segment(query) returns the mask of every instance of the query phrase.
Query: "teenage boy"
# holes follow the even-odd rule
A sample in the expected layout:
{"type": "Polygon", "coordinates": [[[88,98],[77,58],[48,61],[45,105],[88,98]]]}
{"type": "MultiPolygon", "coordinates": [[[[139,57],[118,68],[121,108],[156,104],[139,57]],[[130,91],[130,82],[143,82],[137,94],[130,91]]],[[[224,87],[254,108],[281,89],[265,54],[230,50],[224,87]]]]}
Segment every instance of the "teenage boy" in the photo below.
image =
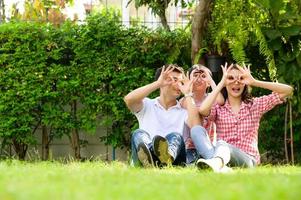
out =
{"type": "Polygon", "coordinates": [[[128,108],[134,113],[138,120],[139,124],[139,128],[133,132],[131,140],[131,164],[135,166],[141,166],[146,167],[166,165],[180,165],[186,162],[186,155],[185,146],[182,135],[184,127],[184,124],[187,118],[187,112],[180,104],[177,99],[181,94],[179,87],[183,77],[183,69],[174,64],[172,64],[159,68],[156,72],[155,81],[132,91],[123,98],[128,108]],[[157,90],[160,89],[160,94],[157,98],[151,99],[146,96],[157,90]]]}

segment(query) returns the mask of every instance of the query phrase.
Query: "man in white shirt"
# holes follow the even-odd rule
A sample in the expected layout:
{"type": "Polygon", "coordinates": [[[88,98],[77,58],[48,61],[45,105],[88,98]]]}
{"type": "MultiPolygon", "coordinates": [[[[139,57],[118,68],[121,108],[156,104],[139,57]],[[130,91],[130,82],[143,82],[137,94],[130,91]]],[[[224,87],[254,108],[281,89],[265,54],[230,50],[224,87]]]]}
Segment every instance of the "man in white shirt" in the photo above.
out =
{"type": "Polygon", "coordinates": [[[185,121],[187,120],[187,111],[183,109],[177,99],[180,95],[179,84],[182,80],[183,76],[183,70],[176,65],[171,64],[166,67],[159,68],[156,73],[156,81],[142,87],[135,89],[124,97],[124,100],[128,108],[134,113],[138,120],[139,124],[139,128],[133,132],[131,140],[131,147],[132,151],[131,158],[131,163],[136,166],[141,165],[145,167],[167,165],[180,165],[186,162],[186,155],[185,146],[182,135],[185,121]],[[148,95],[158,89],[160,89],[160,96],[154,99],[147,98],[148,95]]]}

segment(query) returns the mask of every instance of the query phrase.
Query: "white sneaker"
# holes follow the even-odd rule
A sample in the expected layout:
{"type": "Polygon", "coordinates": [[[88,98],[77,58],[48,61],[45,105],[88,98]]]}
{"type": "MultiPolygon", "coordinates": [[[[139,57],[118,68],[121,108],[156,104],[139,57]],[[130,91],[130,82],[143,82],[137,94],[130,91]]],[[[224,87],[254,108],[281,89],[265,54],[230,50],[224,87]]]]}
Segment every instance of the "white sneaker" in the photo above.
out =
{"type": "Polygon", "coordinates": [[[221,167],[218,173],[232,173],[233,171],[233,169],[225,165],[224,167],[223,165],[222,169],[221,167]]]}
{"type": "Polygon", "coordinates": [[[210,159],[198,159],[196,163],[197,167],[200,169],[210,169],[215,172],[218,173],[228,173],[234,170],[231,168],[227,166],[222,166],[221,162],[220,162],[219,158],[212,158],[210,159]]]}
{"type": "Polygon", "coordinates": [[[215,172],[216,172],[220,171],[221,167],[222,167],[216,159],[217,158],[213,158],[211,159],[198,159],[196,163],[197,167],[200,169],[210,169],[215,172]]]}

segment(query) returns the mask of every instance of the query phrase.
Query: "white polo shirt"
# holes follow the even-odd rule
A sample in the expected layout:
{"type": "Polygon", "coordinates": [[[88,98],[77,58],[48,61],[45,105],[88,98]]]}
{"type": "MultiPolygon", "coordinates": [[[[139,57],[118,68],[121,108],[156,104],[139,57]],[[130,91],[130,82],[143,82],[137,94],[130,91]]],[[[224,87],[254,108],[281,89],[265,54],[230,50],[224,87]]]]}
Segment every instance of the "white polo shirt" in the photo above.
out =
{"type": "Polygon", "coordinates": [[[159,103],[159,97],[154,99],[144,98],[143,101],[143,108],[138,113],[134,113],[138,120],[139,124],[139,128],[144,130],[149,133],[152,139],[155,135],[159,135],[164,137],[168,134],[174,132],[180,133],[183,136],[184,124],[187,120],[188,115],[186,109],[182,108],[178,100],[176,105],[171,107],[167,110],[159,103]]]}

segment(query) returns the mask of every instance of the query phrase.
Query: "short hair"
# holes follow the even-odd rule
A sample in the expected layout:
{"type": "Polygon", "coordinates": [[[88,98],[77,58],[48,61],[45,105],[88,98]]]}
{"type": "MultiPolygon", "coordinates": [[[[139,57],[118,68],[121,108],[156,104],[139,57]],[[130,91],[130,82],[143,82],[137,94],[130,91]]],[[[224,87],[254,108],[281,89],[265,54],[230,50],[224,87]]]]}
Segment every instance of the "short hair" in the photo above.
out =
{"type": "Polygon", "coordinates": [[[169,67],[174,67],[173,72],[183,73],[181,72],[183,72],[183,69],[179,66],[176,64],[167,64],[163,66],[157,69],[155,75],[155,80],[158,80],[159,76],[160,77],[163,67],[165,66],[165,69],[169,67]]]}
{"type": "Polygon", "coordinates": [[[210,75],[212,76],[212,73],[209,68],[208,68],[201,64],[195,64],[190,68],[189,68],[188,72],[189,78],[193,70],[195,70],[197,68],[204,68],[208,70],[210,75]]]}

